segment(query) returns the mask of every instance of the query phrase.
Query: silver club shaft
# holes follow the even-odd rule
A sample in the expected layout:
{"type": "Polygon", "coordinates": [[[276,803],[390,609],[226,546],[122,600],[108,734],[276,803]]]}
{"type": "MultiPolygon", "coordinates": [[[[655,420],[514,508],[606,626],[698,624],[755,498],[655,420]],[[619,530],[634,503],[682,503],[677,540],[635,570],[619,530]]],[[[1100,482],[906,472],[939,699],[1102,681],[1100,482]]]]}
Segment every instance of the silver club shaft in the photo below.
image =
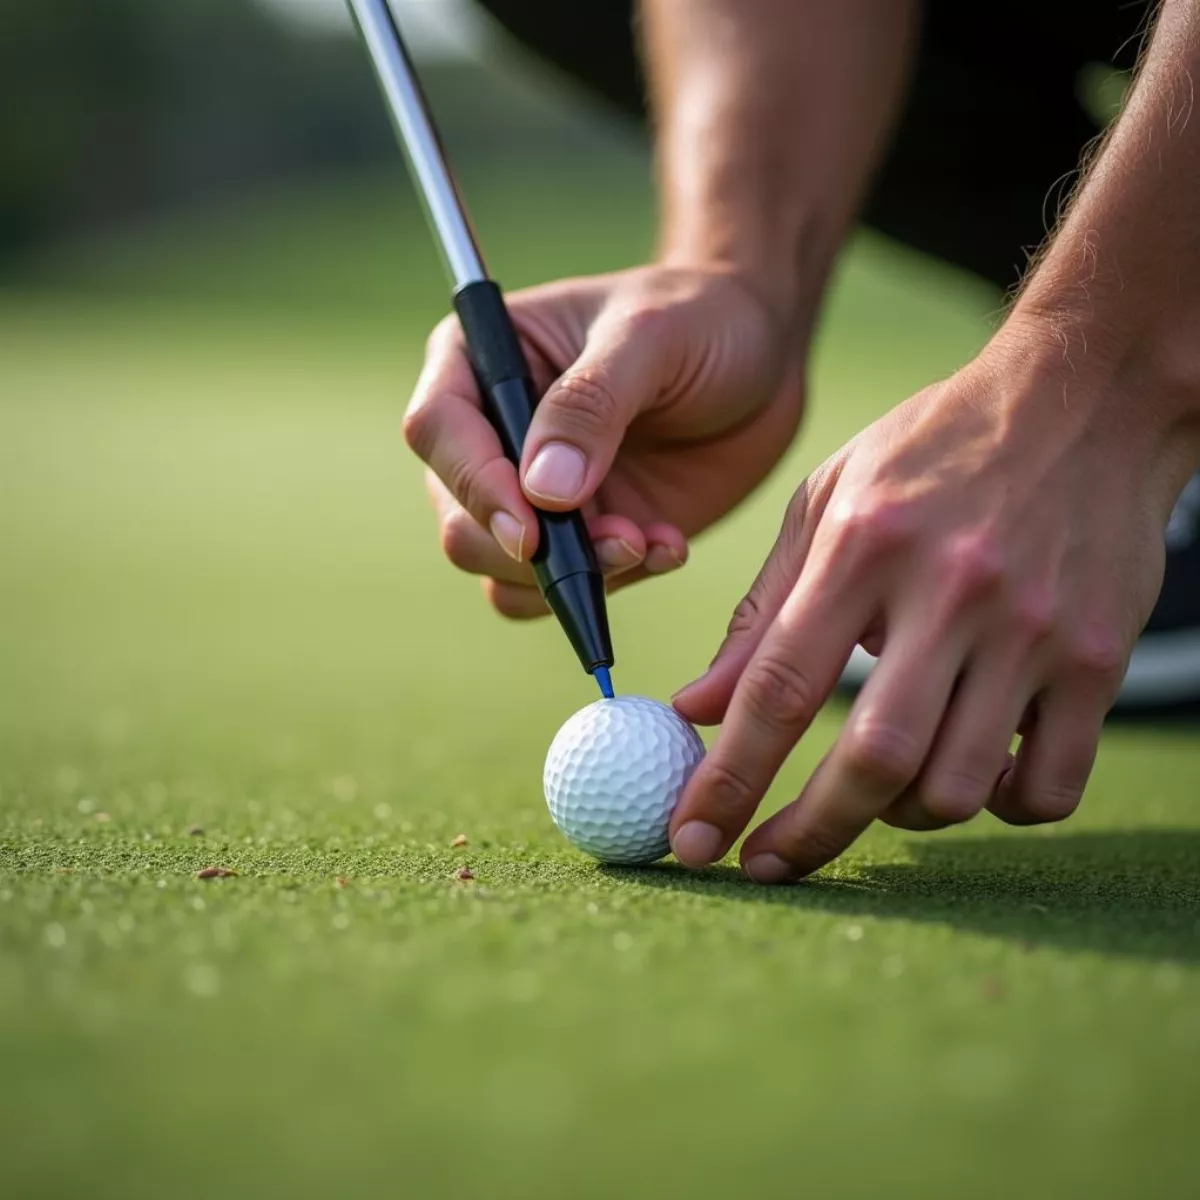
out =
{"type": "Polygon", "coordinates": [[[387,0],[348,0],[386,99],[395,130],[418,187],[429,220],[456,291],[469,284],[488,278],[471,230],[460,195],[446,163],[444,153],[414,69],[387,0]]]}

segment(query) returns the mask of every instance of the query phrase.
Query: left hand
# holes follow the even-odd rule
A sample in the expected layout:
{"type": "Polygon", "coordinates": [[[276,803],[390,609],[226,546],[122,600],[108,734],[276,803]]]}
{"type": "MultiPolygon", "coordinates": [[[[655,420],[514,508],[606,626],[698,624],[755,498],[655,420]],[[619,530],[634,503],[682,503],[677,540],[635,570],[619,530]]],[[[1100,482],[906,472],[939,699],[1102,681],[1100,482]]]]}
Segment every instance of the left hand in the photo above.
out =
{"type": "Polygon", "coordinates": [[[819,468],[797,491],[775,548],[732,621],[728,635],[707,673],[674,698],[679,712],[698,723],[724,722],[718,738],[687,788],[672,821],[672,846],[678,859],[695,867],[721,858],[743,831],[779,768],[830,694],[856,642],[881,656],[838,737],[798,798],[755,830],[740,852],[745,872],[762,883],[802,878],[842,853],[876,818],[907,829],[933,829],[968,820],[984,809],[1015,825],[1060,820],[1076,808],[1092,766],[1104,716],[1117,695],[1132,647],[1162,584],[1163,526],[1190,468],[1181,440],[1149,419],[1154,400],[1128,380],[1085,379],[1070,372],[1051,336],[1036,353],[1038,335],[1008,330],[959,374],[920,393],[875,423],[819,468]],[[1023,737],[1014,761],[1008,750],[1017,731],[1023,737]]]}
{"type": "Polygon", "coordinates": [[[511,294],[507,303],[539,389],[544,392],[527,435],[521,472],[503,456],[499,438],[485,417],[457,319],[449,318],[436,329],[404,426],[410,445],[431,467],[428,479],[447,557],[459,568],[484,577],[484,594],[500,613],[519,620],[548,614],[529,563],[540,533],[533,506],[554,511],[581,508],[611,589],[669,571],[686,562],[689,538],[729,512],[759,484],[791,443],[803,408],[804,327],[792,300],[763,276],[742,274],[724,266],[651,265],[597,277],[567,280],[511,294]]]}

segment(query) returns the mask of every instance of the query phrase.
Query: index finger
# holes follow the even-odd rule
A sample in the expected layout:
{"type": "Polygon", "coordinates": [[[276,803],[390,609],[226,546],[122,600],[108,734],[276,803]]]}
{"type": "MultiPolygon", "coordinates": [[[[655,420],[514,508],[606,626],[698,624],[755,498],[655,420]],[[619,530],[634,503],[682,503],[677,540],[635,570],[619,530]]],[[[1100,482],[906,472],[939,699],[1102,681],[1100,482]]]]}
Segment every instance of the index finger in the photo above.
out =
{"type": "Polygon", "coordinates": [[[428,354],[404,420],[405,438],[416,454],[431,467],[461,506],[484,528],[506,532],[514,527],[496,523],[497,514],[506,514],[516,524],[516,532],[501,540],[511,555],[515,545],[524,559],[535,549],[538,533],[536,515],[521,490],[516,466],[505,457],[499,437],[483,412],[474,375],[460,337],[442,325],[430,340],[428,354]]]}
{"type": "Polygon", "coordinates": [[[871,618],[874,606],[865,588],[832,587],[825,568],[805,571],[737,682],[718,738],[691,778],[672,820],[672,848],[677,858],[688,866],[702,866],[723,856],[743,830],[788,755],[829,696],[855,643],[871,618]]]}
{"type": "Polygon", "coordinates": [[[880,660],[858,697],[832,750],[822,761],[797,800],[769,819],[747,839],[741,854],[744,871],[758,883],[780,883],[804,877],[839,856],[920,774],[950,704],[964,659],[968,630],[961,627],[943,628],[919,610],[900,622],[884,647],[880,660]]]}

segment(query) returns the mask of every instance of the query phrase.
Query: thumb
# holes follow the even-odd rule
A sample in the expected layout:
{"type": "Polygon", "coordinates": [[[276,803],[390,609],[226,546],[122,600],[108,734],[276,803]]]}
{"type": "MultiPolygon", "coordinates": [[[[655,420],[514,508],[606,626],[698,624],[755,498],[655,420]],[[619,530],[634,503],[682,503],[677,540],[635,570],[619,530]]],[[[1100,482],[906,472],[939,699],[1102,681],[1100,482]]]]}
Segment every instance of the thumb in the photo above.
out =
{"type": "Polygon", "coordinates": [[[611,327],[595,326],[579,358],[546,392],[537,407],[526,439],[520,475],[526,496],[539,507],[550,509],[576,509],[591,498],[610,470],[629,424],[658,400],[664,376],[664,366],[671,358],[668,348],[625,320],[611,327]]]}
{"type": "Polygon", "coordinates": [[[825,464],[803,483],[790,503],[777,540],[748,592],[735,608],[722,643],[706,672],[671,698],[676,709],[695,724],[713,725],[721,723],[740,677],[798,581],[818,524],[841,471],[840,459],[825,464]]]}

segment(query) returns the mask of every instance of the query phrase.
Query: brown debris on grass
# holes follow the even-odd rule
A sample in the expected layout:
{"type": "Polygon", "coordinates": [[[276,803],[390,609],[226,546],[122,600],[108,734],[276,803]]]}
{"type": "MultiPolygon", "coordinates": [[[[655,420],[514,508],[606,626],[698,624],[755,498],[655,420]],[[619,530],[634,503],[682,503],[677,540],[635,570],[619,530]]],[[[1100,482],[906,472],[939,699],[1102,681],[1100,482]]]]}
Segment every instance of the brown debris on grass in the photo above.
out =
{"type": "Polygon", "coordinates": [[[475,880],[475,875],[469,868],[464,866],[458,869],[455,875],[456,880],[465,882],[475,880]]]}
{"type": "Polygon", "coordinates": [[[220,866],[211,866],[202,869],[198,872],[196,878],[204,880],[218,878],[226,878],[238,876],[238,872],[232,869],[220,866]]]}

